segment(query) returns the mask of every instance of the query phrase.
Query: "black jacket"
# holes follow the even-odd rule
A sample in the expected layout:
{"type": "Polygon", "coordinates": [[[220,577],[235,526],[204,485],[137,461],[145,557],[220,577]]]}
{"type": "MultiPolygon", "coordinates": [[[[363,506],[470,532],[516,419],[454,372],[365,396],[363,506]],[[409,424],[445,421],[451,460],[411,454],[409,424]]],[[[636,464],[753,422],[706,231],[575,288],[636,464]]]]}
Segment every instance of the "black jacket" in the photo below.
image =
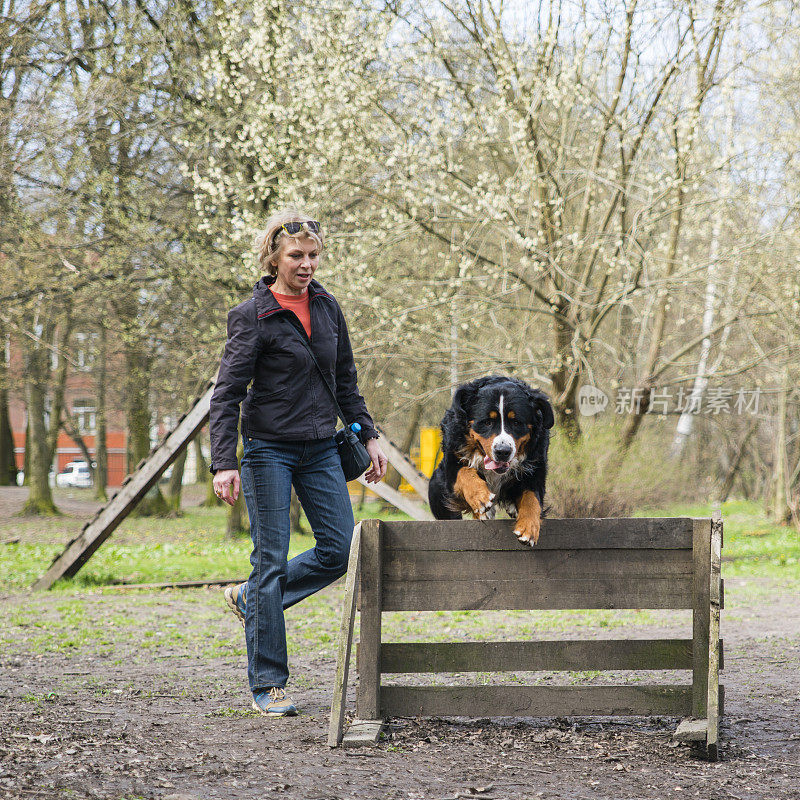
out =
{"type": "MultiPolygon", "coordinates": [[[[210,406],[211,470],[237,469],[237,425],[241,403],[241,432],[253,438],[268,440],[311,440],[331,437],[335,432],[337,416],[332,398],[300,337],[309,340],[297,316],[279,305],[269,288],[276,278],[265,275],[254,287],[253,297],[230,310],[227,321],[227,340],[210,406]]],[[[315,357],[326,374],[348,423],[359,422],[362,428],[360,435],[363,441],[378,436],[357,385],[357,375],[346,324],[338,303],[315,279],[308,286],[312,336],[310,342],[315,357]]]]}

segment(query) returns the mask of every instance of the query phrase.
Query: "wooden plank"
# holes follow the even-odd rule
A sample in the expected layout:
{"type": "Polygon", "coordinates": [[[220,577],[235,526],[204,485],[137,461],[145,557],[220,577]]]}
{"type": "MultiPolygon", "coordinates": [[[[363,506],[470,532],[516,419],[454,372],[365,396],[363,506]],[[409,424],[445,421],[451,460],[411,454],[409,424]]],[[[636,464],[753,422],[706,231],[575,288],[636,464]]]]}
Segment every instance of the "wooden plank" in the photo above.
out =
{"type": "Polygon", "coordinates": [[[337,747],[342,740],[342,736],[353,634],[356,606],[355,601],[360,563],[360,545],[361,523],[357,523],[352,535],[339,635],[337,651],[337,664],[332,699],[328,738],[328,747],[337,747]]]}
{"type": "Polygon", "coordinates": [[[375,744],[378,740],[383,727],[383,720],[379,719],[375,720],[369,720],[355,719],[349,727],[342,740],[342,746],[346,749],[375,744]]]}
{"type": "Polygon", "coordinates": [[[381,716],[454,716],[477,717],[525,716],[543,717],[644,715],[686,716],[690,712],[692,700],[691,686],[656,685],[590,686],[533,686],[511,685],[463,686],[430,686],[420,687],[383,685],[381,689],[381,716]]]}
{"type": "Polygon", "coordinates": [[[708,728],[706,742],[707,754],[710,760],[716,761],[718,757],[719,699],[719,676],[720,664],[719,660],[720,650],[719,641],[721,594],[721,573],[722,522],[721,514],[717,511],[712,518],[710,549],[709,599],[710,605],[709,620],[708,669],[707,698],[707,712],[708,728]]]}
{"type": "Polygon", "coordinates": [[[381,665],[380,658],[382,599],[381,574],[382,542],[382,523],[378,520],[363,520],[362,524],[361,537],[361,566],[360,575],[361,595],[359,660],[358,664],[359,680],[357,695],[357,717],[372,720],[380,718],[380,681],[381,665]]]}
{"type": "Polygon", "coordinates": [[[606,639],[601,640],[563,641],[556,640],[534,641],[414,643],[382,643],[381,648],[381,673],[405,673],[591,670],[641,670],[692,669],[692,641],[688,639],[654,639],[640,640],[606,639]]]}
{"type": "Polygon", "coordinates": [[[693,574],[692,554],[690,550],[629,549],[622,558],[617,550],[568,549],[539,551],[529,547],[521,551],[486,551],[479,556],[469,551],[389,551],[384,554],[383,578],[386,582],[427,581],[451,580],[454,575],[463,581],[498,580],[519,580],[528,582],[540,579],[584,579],[621,580],[673,577],[687,579],[693,574]]]}
{"type": "MultiPolygon", "coordinates": [[[[540,539],[533,549],[537,551],[555,549],[623,549],[634,548],[657,549],[692,549],[693,520],[688,518],[586,519],[548,519],[543,520],[540,539]]],[[[428,524],[405,521],[386,521],[385,526],[385,540],[387,551],[400,550],[530,550],[529,545],[521,545],[513,534],[513,520],[457,520],[453,521],[434,521],[428,524]]]]}
{"type": "Polygon", "coordinates": [[[706,741],[708,729],[708,719],[694,719],[688,718],[681,721],[673,735],[674,741],[687,742],[706,741]]]}
{"type": "Polygon", "coordinates": [[[428,499],[428,489],[429,479],[417,469],[416,465],[407,456],[386,434],[380,427],[376,425],[376,429],[382,437],[380,443],[390,463],[397,471],[415,490],[420,497],[427,503],[428,499]]]}
{"type": "MultiPolygon", "coordinates": [[[[666,578],[552,579],[544,578],[510,581],[497,580],[385,581],[383,587],[383,611],[558,609],[677,609],[692,608],[692,578],[687,576],[666,578]]],[[[707,648],[707,637],[703,645],[707,648]]]]}
{"type": "Polygon", "coordinates": [[[692,591],[693,625],[693,701],[691,715],[695,718],[707,718],[707,708],[709,649],[711,558],[711,519],[698,519],[694,521],[693,542],[694,577],[692,591]]]}
{"type": "Polygon", "coordinates": [[[379,496],[410,516],[415,520],[420,521],[433,520],[433,516],[422,504],[411,499],[382,481],[377,483],[367,483],[363,477],[359,477],[357,481],[379,496]]]}
{"type": "Polygon", "coordinates": [[[149,490],[207,421],[215,382],[211,381],[204,393],[184,419],[166,438],[161,446],[140,463],[140,468],[131,476],[129,481],[98,512],[95,518],[89,522],[78,536],[69,543],[61,554],[56,557],[47,571],[32,585],[35,590],[49,589],[57,580],[75,575],[149,490]]]}

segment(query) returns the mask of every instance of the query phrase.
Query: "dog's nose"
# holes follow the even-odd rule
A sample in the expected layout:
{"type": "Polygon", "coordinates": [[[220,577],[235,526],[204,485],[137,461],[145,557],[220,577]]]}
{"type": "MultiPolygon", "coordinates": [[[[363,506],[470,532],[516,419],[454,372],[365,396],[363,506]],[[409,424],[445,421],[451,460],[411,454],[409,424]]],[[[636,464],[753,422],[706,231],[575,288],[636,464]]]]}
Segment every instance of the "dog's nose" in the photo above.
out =
{"type": "Polygon", "coordinates": [[[493,447],[494,460],[504,462],[510,459],[513,452],[513,447],[506,443],[501,443],[493,447]]]}

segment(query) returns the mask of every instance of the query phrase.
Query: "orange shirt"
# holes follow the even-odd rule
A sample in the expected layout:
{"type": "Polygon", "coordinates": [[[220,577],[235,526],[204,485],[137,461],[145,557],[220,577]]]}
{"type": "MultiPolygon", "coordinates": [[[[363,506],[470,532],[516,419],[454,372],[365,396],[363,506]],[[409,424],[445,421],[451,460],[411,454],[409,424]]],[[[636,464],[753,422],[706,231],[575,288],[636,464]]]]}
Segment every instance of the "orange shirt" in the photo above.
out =
{"type": "Polygon", "coordinates": [[[281,307],[294,312],[300,321],[308,336],[311,337],[311,323],[310,318],[309,295],[308,290],[299,296],[282,294],[272,290],[272,294],[281,307]]]}

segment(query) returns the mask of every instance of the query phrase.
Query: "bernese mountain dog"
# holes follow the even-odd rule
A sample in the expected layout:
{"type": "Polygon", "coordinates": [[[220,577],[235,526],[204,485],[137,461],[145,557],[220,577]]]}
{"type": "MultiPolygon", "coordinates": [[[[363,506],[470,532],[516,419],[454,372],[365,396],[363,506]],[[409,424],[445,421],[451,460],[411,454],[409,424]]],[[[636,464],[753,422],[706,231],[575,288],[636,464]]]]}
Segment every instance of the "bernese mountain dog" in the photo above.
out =
{"type": "Polygon", "coordinates": [[[514,532],[520,542],[533,546],[538,541],[544,497],[550,430],[554,423],[553,411],[547,395],[516,378],[494,375],[476,379],[459,387],[441,422],[443,459],[433,473],[429,485],[429,500],[431,511],[437,519],[460,519],[463,512],[471,512],[475,519],[493,519],[499,505],[515,520],[514,532]]]}

